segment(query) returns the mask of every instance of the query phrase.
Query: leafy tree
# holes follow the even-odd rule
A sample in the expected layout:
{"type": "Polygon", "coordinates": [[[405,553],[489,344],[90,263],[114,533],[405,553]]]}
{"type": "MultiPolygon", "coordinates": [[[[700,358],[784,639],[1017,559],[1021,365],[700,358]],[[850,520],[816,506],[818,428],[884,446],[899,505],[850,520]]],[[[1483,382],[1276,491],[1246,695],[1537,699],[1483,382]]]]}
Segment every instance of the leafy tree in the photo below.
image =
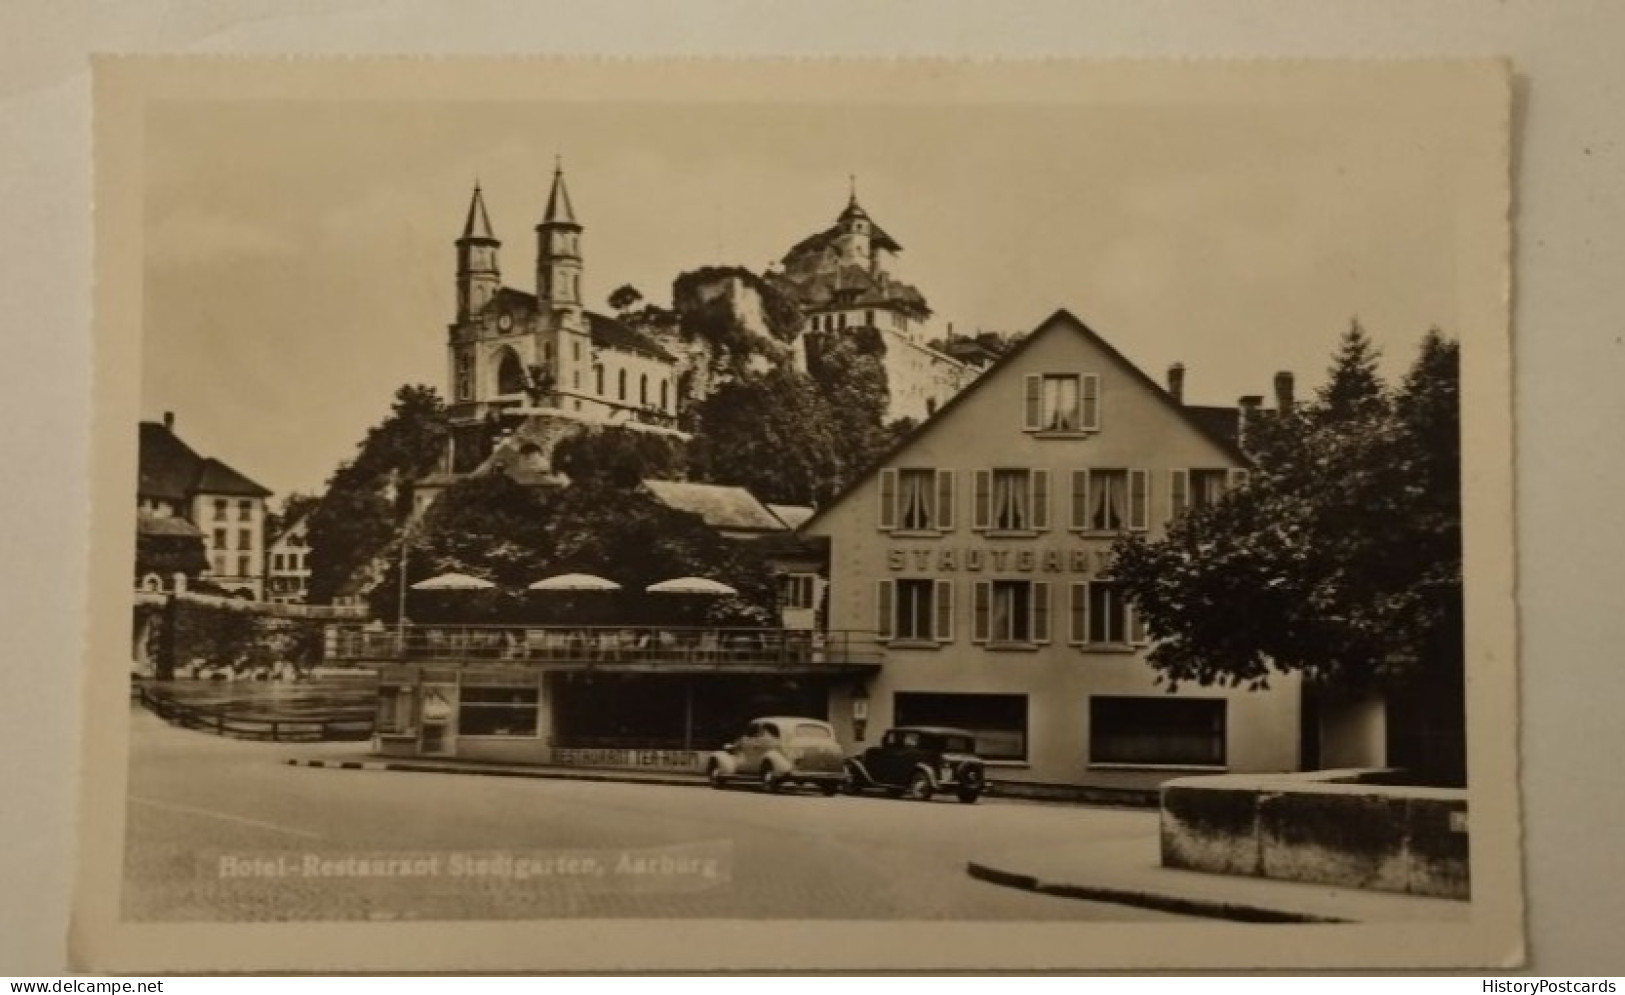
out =
{"type": "Polygon", "coordinates": [[[686,470],[686,453],[684,447],[671,437],[618,427],[587,430],[562,440],[555,446],[552,457],[552,467],[574,480],[603,479],[623,488],[635,486],[644,479],[672,479],[682,477],[686,470]]]}
{"type": "MultiPolygon", "coordinates": [[[[1142,614],[1155,641],[1149,660],[1170,688],[1186,682],[1263,687],[1276,672],[1298,672],[1323,696],[1380,694],[1416,702],[1415,689],[1426,688],[1446,714],[1460,701],[1460,503],[1456,347],[1433,332],[1424,342],[1415,367],[1399,392],[1388,391],[1377,376],[1374,350],[1357,324],[1344,336],[1326,385],[1301,409],[1255,420],[1246,439],[1254,463],[1248,485],[1183,516],[1158,540],[1129,536],[1116,544],[1113,573],[1142,614]]],[[[1462,750],[1446,724],[1427,734],[1392,740],[1390,752],[1436,781],[1460,781],[1462,750]]]]}
{"type": "Polygon", "coordinates": [[[644,300],[643,294],[630,284],[623,284],[611,293],[607,299],[608,305],[618,313],[624,314],[633,309],[644,300]]]}
{"type": "Polygon", "coordinates": [[[720,388],[695,407],[696,432],[690,446],[690,465],[695,477],[708,482],[744,486],[764,501],[795,504],[819,503],[829,498],[843,482],[840,442],[828,404],[809,377],[781,367],[764,374],[750,374],[720,388]]]}
{"type": "Polygon", "coordinates": [[[371,429],[358,447],[356,459],[341,465],[328,482],[328,487],[310,518],[310,598],[317,603],[329,601],[356,574],[383,553],[412,508],[412,483],[439,466],[447,433],[443,403],[432,386],[404,386],[397,391],[389,416],[371,429]]]}
{"type": "Polygon", "coordinates": [[[840,481],[842,485],[873,461],[887,445],[890,438],[884,422],[891,397],[884,361],[886,347],[880,332],[871,327],[833,332],[808,333],[806,345],[809,375],[831,417],[831,431],[836,439],[840,481]]]}
{"type": "Polygon", "coordinates": [[[268,513],[266,517],[265,530],[267,540],[278,535],[317,507],[320,502],[320,496],[299,492],[290,492],[282,501],[277,509],[268,513]]]}

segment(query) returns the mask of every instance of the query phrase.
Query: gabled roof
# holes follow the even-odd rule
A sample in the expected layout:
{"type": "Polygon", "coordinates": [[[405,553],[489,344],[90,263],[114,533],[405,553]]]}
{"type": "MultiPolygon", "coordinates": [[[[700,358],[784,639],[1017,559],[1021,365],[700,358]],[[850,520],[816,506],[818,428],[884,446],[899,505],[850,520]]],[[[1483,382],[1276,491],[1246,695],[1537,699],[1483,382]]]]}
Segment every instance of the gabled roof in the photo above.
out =
{"type": "Polygon", "coordinates": [[[201,457],[162,423],[142,422],[139,427],[139,467],[138,496],[180,502],[200,493],[248,497],[268,497],[271,491],[239,473],[218,459],[201,457]]]}
{"type": "Polygon", "coordinates": [[[1238,463],[1250,463],[1232,438],[1216,433],[1213,426],[1200,417],[1195,417],[1159,384],[1131,362],[1113,346],[1064,308],[1058,310],[1017,343],[974,381],[956,394],[935,413],[885,451],[801,526],[803,530],[821,519],[925,433],[930,432],[967,399],[993,381],[1039,339],[1060,330],[1068,330],[1083,337],[1117,363],[1197,433],[1215,445],[1238,463]]]}
{"type": "Polygon", "coordinates": [[[812,517],[814,511],[814,507],[803,505],[789,505],[768,503],[764,506],[789,528],[795,529],[812,517]]]}
{"type": "Polygon", "coordinates": [[[191,538],[203,538],[203,533],[189,521],[178,516],[161,516],[138,512],[137,521],[137,535],[191,538]]]}
{"type": "Polygon", "coordinates": [[[655,498],[669,507],[697,515],[711,528],[724,532],[778,533],[787,531],[785,524],[770,511],[749,491],[742,487],[689,482],[646,479],[642,484],[655,498]]]}
{"type": "Polygon", "coordinates": [[[586,315],[593,344],[600,347],[642,354],[664,362],[675,362],[675,357],[644,333],[631,327],[612,317],[589,311],[586,315]]]}

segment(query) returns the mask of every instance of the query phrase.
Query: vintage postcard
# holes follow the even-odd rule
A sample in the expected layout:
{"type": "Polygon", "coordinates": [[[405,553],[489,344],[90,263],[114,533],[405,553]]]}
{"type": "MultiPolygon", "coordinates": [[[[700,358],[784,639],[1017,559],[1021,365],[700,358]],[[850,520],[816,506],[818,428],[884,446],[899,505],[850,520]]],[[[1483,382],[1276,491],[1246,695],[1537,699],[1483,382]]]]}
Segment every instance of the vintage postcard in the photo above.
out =
{"type": "Polygon", "coordinates": [[[1522,959],[1509,340],[1510,68],[1502,63],[628,62],[104,58],[95,68],[96,454],[81,855],[72,945],[81,968],[114,971],[383,971],[1322,969],[1511,966],[1522,959]]]}

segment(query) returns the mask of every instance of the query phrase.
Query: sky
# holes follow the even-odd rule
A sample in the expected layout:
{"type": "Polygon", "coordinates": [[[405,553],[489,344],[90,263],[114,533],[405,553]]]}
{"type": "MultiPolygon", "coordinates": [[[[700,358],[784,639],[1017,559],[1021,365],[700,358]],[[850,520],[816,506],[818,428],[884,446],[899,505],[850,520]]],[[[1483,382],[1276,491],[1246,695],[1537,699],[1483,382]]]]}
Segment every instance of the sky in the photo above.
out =
{"type": "Polygon", "coordinates": [[[556,157],[562,163],[583,234],[585,300],[604,312],[610,291],[628,282],[662,305],[677,274],[707,264],[738,264],[760,270],[840,213],[852,181],[871,216],[903,245],[893,273],[920,288],[941,320],[960,330],[1028,331],[1060,307],[1073,312],[1159,382],[1171,362],[1185,363],[1187,401],[1214,405],[1269,391],[1275,370],[1294,371],[1301,395],[1321,382],[1338,338],[1357,317],[1383,352],[1385,374],[1400,377],[1430,326],[1464,337],[1456,251],[1465,203],[1454,181],[1486,137],[1445,101],[1375,85],[1368,93],[1345,87],[1322,100],[1296,89],[1257,99],[1100,99],[892,104],[886,101],[603,102],[581,98],[506,100],[187,99],[149,104],[143,182],[142,418],[174,412],[179,436],[282,495],[318,491],[407,382],[446,388],[445,338],[454,307],[454,247],[476,178],[483,186],[507,285],[534,290],[535,235],[556,157]]]}

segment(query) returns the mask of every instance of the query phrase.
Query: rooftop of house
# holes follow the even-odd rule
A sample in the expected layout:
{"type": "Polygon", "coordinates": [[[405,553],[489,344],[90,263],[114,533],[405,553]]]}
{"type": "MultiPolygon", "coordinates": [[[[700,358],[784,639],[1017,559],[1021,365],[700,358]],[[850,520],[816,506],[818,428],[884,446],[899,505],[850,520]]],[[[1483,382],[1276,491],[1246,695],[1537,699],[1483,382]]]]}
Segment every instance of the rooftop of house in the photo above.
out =
{"type": "Polygon", "coordinates": [[[174,433],[171,421],[140,423],[138,496],[180,502],[200,494],[262,498],[270,496],[272,492],[217,459],[201,456],[174,433]]]}
{"type": "Polygon", "coordinates": [[[788,531],[786,524],[744,487],[677,481],[646,479],[642,484],[655,498],[670,507],[697,515],[710,527],[721,532],[769,534],[788,531]]]}
{"type": "Polygon", "coordinates": [[[156,537],[203,538],[203,533],[189,521],[178,516],[163,516],[140,512],[137,516],[137,535],[156,537]]]}

